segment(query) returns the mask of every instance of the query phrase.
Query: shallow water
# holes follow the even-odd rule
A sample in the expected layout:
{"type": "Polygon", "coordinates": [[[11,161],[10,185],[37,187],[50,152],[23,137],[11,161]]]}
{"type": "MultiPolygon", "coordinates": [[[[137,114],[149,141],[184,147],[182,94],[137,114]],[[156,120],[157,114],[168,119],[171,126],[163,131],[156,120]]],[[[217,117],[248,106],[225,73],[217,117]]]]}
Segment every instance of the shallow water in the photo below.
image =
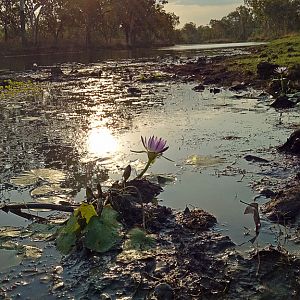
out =
{"type": "MultiPolygon", "coordinates": [[[[84,199],[86,185],[95,185],[99,180],[104,186],[120,179],[124,168],[129,163],[139,172],[146,160],[145,155],[133,153],[129,150],[142,150],[140,136],[158,135],[166,139],[170,147],[166,154],[174,163],[161,158],[150,170],[151,173],[171,176],[176,180],[166,185],[165,190],[159,197],[163,204],[177,209],[197,207],[203,208],[216,216],[219,222],[216,229],[229,236],[237,245],[246,242],[249,238],[245,231],[254,236],[254,223],[251,215],[244,215],[245,205],[239,201],[251,202],[261,187],[278,184],[293,173],[293,169],[287,169],[282,157],[276,152],[275,147],[284,141],[298,121],[299,113],[296,109],[282,115],[282,125],[279,124],[279,114],[268,106],[270,99],[259,97],[260,91],[250,90],[237,94],[225,89],[217,94],[211,93],[208,86],[204,92],[198,93],[192,90],[195,84],[170,81],[148,83],[139,81],[141,75],[160,72],[161,62],[156,62],[150,59],[114,60],[84,65],[72,63],[62,65],[63,71],[67,73],[75,66],[79,70],[102,70],[101,76],[84,78],[65,82],[43,83],[36,92],[2,97],[0,101],[0,150],[0,202],[25,202],[35,200],[30,194],[32,187],[20,188],[11,183],[11,178],[31,169],[50,168],[64,171],[68,175],[63,185],[73,191],[64,195],[65,199],[74,199],[79,202],[84,199]],[[256,155],[272,161],[267,164],[251,163],[242,158],[247,154],[256,155]],[[185,162],[190,156],[204,158],[203,165],[192,165],[185,162]],[[128,91],[128,87],[138,87],[141,91],[140,95],[133,95],[128,91]]],[[[278,244],[279,233],[277,226],[270,223],[263,217],[263,225],[258,240],[260,246],[267,244],[278,244]]],[[[29,223],[18,217],[0,212],[0,226],[24,226],[29,223]]],[[[8,253],[1,252],[0,261],[6,260],[8,253]]],[[[297,252],[297,247],[290,242],[287,247],[297,252]]],[[[242,249],[248,251],[252,244],[246,243],[242,249]]],[[[260,197],[257,203],[262,204],[265,199],[260,197]]],[[[169,58],[165,58],[164,63],[168,63],[169,58]]]]}

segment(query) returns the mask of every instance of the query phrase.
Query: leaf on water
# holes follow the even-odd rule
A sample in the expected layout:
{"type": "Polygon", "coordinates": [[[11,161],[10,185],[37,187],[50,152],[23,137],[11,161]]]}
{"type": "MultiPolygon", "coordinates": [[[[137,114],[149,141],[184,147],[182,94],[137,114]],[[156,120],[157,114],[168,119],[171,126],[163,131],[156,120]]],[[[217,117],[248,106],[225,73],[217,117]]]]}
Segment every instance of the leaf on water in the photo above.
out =
{"type": "Polygon", "coordinates": [[[34,246],[28,245],[23,245],[10,241],[6,241],[8,242],[1,243],[0,246],[1,249],[17,251],[16,254],[20,256],[24,259],[36,259],[40,257],[41,257],[43,251],[39,248],[34,246]]]}
{"type": "Polygon", "coordinates": [[[33,173],[29,172],[26,172],[21,175],[17,177],[12,178],[10,181],[12,184],[22,187],[30,186],[35,184],[38,182],[39,178],[36,177],[33,173]]]}
{"type": "Polygon", "coordinates": [[[0,239],[7,239],[11,238],[20,237],[21,235],[22,230],[20,228],[12,227],[1,227],[0,230],[0,239]]]}
{"type": "Polygon", "coordinates": [[[7,269],[20,264],[22,260],[23,259],[19,256],[17,251],[13,250],[0,249],[0,259],[1,263],[0,268],[0,272],[4,271],[7,269]]]}
{"type": "Polygon", "coordinates": [[[253,214],[253,217],[256,228],[256,230],[257,232],[261,225],[259,212],[258,207],[258,203],[254,202],[247,206],[244,212],[244,214],[253,214]]]}
{"type": "Polygon", "coordinates": [[[157,175],[151,175],[147,176],[147,178],[148,180],[163,186],[165,185],[174,183],[176,180],[176,176],[172,175],[159,174],[157,175]]]}
{"type": "Polygon", "coordinates": [[[211,156],[210,156],[191,155],[186,159],[185,163],[188,165],[193,165],[199,167],[204,167],[211,166],[222,163],[226,160],[223,158],[211,156]]]}
{"type": "Polygon", "coordinates": [[[79,207],[79,208],[75,210],[74,215],[77,217],[79,214],[80,212],[82,219],[83,217],[86,221],[86,224],[88,224],[93,216],[97,216],[98,215],[93,205],[91,204],[86,203],[82,203],[79,207]]]}
{"type": "Polygon", "coordinates": [[[80,230],[80,226],[78,223],[77,218],[73,213],[66,224],[58,231],[58,236],[56,240],[56,244],[57,248],[60,252],[64,254],[68,254],[76,243],[77,235],[79,234],[80,230]]]}
{"type": "Polygon", "coordinates": [[[41,120],[41,118],[37,117],[33,117],[27,116],[29,117],[25,117],[20,120],[25,121],[34,121],[41,120]]]}
{"type": "Polygon", "coordinates": [[[144,250],[148,250],[154,247],[155,245],[155,239],[149,235],[146,234],[146,232],[138,228],[134,228],[130,230],[128,234],[129,238],[125,243],[124,247],[125,249],[144,250]]]}
{"type": "Polygon", "coordinates": [[[60,187],[60,185],[58,184],[53,184],[49,185],[43,185],[38,187],[31,191],[31,196],[33,197],[37,197],[49,194],[69,193],[72,192],[72,189],[64,188],[60,187]]]}
{"type": "Polygon", "coordinates": [[[29,245],[24,245],[21,250],[23,257],[27,259],[37,259],[41,257],[43,252],[40,248],[29,245]]]}
{"type": "Polygon", "coordinates": [[[85,229],[86,236],[85,237],[85,246],[91,250],[101,253],[108,251],[118,243],[122,239],[119,232],[122,226],[117,220],[117,212],[113,210],[110,206],[104,207],[100,217],[98,216],[93,216],[88,224],[85,229]]]}
{"type": "Polygon", "coordinates": [[[62,171],[54,169],[50,169],[44,168],[42,169],[35,169],[31,170],[32,173],[38,177],[50,183],[59,183],[65,180],[66,178],[66,174],[62,171]]]}
{"type": "Polygon", "coordinates": [[[47,224],[35,223],[31,223],[27,228],[27,230],[31,232],[30,237],[34,239],[34,240],[43,241],[48,240],[55,235],[59,227],[59,225],[55,224],[47,224]]]}
{"type": "Polygon", "coordinates": [[[36,184],[39,180],[44,180],[50,183],[59,183],[65,179],[67,175],[63,172],[59,170],[51,169],[47,169],[43,168],[45,169],[34,169],[30,171],[25,172],[19,176],[15,177],[10,180],[11,182],[12,183],[18,186],[24,187],[29,186],[36,184]]]}
{"type": "Polygon", "coordinates": [[[57,204],[66,203],[67,206],[70,202],[69,202],[67,197],[64,196],[66,195],[61,195],[59,196],[55,196],[43,197],[35,198],[35,201],[41,203],[50,203],[57,204]]]}

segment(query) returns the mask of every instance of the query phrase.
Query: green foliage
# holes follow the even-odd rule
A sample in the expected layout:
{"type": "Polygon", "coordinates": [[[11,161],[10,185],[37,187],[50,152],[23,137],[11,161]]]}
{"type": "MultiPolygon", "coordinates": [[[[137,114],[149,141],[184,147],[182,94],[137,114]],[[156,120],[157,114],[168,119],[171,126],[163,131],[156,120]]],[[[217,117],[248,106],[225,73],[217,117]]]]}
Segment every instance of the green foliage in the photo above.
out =
{"type": "Polygon", "coordinates": [[[300,56],[300,34],[296,35],[293,35],[274,40],[269,43],[263,47],[259,53],[250,55],[238,59],[234,58],[232,60],[232,64],[231,69],[236,70],[250,71],[256,74],[256,68],[258,63],[262,61],[268,61],[275,64],[282,66],[290,67],[296,64],[299,64],[300,56]]]}
{"type": "Polygon", "coordinates": [[[113,210],[110,206],[105,206],[102,211],[101,216],[98,216],[92,204],[83,203],[71,216],[66,224],[59,230],[57,240],[56,238],[57,249],[64,254],[68,254],[75,245],[77,240],[82,238],[85,247],[93,251],[101,253],[108,251],[121,239],[120,233],[121,225],[117,220],[117,212],[113,210]]]}
{"type": "Polygon", "coordinates": [[[81,218],[85,219],[85,223],[88,224],[93,216],[97,216],[97,213],[93,205],[92,204],[82,203],[79,208],[75,210],[74,215],[74,216],[78,218],[79,217],[83,217],[81,218]]]}
{"type": "Polygon", "coordinates": [[[117,218],[117,213],[110,207],[104,207],[104,208],[100,217],[92,217],[89,223],[85,229],[85,240],[84,245],[89,249],[101,253],[105,252],[109,250],[118,243],[122,239],[119,232],[121,228],[121,224],[117,221],[116,216],[117,218]]]}
{"type": "Polygon", "coordinates": [[[34,95],[41,92],[41,88],[40,87],[37,83],[33,83],[30,81],[22,82],[24,81],[15,81],[8,79],[7,80],[3,80],[3,83],[6,87],[0,86],[0,99],[2,98],[15,97],[19,95],[34,95]]]}
{"type": "Polygon", "coordinates": [[[146,234],[147,233],[139,228],[132,228],[128,233],[129,238],[125,243],[124,248],[127,250],[148,250],[154,247],[155,245],[155,239],[150,236],[146,234]]]}
{"type": "Polygon", "coordinates": [[[141,44],[152,44],[153,42],[170,41],[173,35],[175,26],[179,24],[179,19],[175,14],[166,12],[164,8],[165,1],[133,0],[71,0],[26,1],[25,10],[25,18],[21,18],[19,6],[20,4],[19,0],[0,0],[0,32],[4,31],[4,39],[7,43],[11,39],[18,39],[20,36],[20,28],[22,36],[26,31],[27,44],[37,46],[42,38],[48,42],[57,44],[64,39],[68,42],[73,40],[76,45],[81,44],[81,46],[91,47],[96,42],[104,43],[108,46],[115,38],[130,46],[141,44]]]}
{"type": "Polygon", "coordinates": [[[80,233],[80,225],[79,225],[77,217],[76,218],[74,214],[72,214],[68,221],[66,225],[61,228],[58,232],[58,236],[56,240],[56,245],[58,250],[64,254],[68,254],[72,249],[75,245],[77,238],[77,237],[80,233]]]}

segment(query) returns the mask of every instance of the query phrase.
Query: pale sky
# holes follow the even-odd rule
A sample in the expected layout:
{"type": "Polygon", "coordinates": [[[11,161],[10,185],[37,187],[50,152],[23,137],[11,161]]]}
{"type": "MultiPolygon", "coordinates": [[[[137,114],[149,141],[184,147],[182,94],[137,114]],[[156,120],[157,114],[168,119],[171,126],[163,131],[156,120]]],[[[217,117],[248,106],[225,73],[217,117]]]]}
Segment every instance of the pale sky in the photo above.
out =
{"type": "Polygon", "coordinates": [[[244,4],[244,0],[168,0],[169,3],[165,5],[166,12],[173,12],[180,17],[180,23],[179,27],[182,27],[185,23],[192,22],[196,23],[197,26],[202,25],[207,25],[211,19],[220,19],[236,9],[239,6],[244,4]]]}

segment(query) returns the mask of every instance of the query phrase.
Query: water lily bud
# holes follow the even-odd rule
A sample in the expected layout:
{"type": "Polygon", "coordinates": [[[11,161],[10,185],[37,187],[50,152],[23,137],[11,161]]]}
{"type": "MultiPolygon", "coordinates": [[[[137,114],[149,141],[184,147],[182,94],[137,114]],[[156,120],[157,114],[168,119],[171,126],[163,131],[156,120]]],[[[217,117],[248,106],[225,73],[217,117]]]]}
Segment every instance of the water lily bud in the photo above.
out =
{"type": "Polygon", "coordinates": [[[124,169],[123,176],[125,183],[129,178],[131,174],[131,166],[129,165],[124,169]]]}

